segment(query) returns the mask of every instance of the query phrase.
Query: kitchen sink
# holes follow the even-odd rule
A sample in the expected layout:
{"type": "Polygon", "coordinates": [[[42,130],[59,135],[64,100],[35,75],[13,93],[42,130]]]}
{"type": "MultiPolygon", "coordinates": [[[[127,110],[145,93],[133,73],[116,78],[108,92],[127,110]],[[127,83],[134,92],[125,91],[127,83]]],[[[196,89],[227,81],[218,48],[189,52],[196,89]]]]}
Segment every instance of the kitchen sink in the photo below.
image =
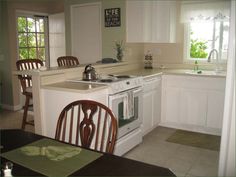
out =
{"type": "Polygon", "coordinates": [[[226,72],[225,71],[221,71],[207,70],[202,70],[196,71],[190,70],[185,72],[186,74],[201,75],[226,75],[226,72]]]}

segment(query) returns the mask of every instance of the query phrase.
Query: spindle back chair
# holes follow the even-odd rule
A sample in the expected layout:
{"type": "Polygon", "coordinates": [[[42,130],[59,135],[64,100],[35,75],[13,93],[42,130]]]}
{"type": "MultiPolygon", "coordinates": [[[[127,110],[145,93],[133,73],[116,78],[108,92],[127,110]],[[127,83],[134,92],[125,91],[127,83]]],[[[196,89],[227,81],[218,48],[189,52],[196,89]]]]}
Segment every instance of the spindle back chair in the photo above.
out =
{"type": "Polygon", "coordinates": [[[59,67],[68,67],[75,66],[79,65],[79,61],[77,57],[71,56],[62,56],[58,58],[57,61],[59,67]]]}
{"type": "Polygon", "coordinates": [[[117,134],[117,120],[111,110],[106,106],[98,102],[89,100],[78,100],[80,101],[75,101],[69,104],[64,108],[60,114],[57,124],[55,136],[55,139],[60,140],[66,142],[95,150],[112,154],[114,150],[115,143],[117,134]]]}

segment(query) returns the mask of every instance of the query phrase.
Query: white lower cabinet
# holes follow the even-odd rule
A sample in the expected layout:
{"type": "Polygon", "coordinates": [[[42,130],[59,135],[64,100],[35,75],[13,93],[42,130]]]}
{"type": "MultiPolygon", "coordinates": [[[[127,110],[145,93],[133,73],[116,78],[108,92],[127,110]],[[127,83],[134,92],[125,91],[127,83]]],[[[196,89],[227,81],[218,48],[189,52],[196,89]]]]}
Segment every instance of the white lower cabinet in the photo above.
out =
{"type": "Polygon", "coordinates": [[[163,75],[162,80],[162,106],[161,125],[169,127],[199,132],[220,135],[222,126],[224,103],[224,96],[225,78],[217,77],[190,76],[170,75],[163,75]]]}
{"type": "Polygon", "coordinates": [[[179,113],[180,107],[180,103],[179,105],[180,99],[180,91],[182,91],[178,88],[172,87],[174,88],[167,88],[161,92],[164,92],[165,94],[165,99],[163,99],[162,104],[167,105],[169,105],[165,107],[165,108],[164,112],[161,113],[165,115],[165,121],[170,123],[173,122],[173,123],[181,121],[180,120],[180,111],[179,113]]]}
{"type": "Polygon", "coordinates": [[[208,101],[207,105],[208,109],[207,116],[207,123],[206,121],[207,127],[220,129],[222,128],[223,118],[222,120],[224,108],[224,98],[225,94],[219,91],[210,91],[212,92],[208,92],[208,101]]]}
{"type": "Polygon", "coordinates": [[[203,126],[205,126],[206,117],[207,109],[207,94],[206,92],[201,90],[187,89],[181,89],[181,102],[178,104],[181,106],[180,113],[180,123],[192,125],[203,126]]]}
{"type": "Polygon", "coordinates": [[[152,130],[160,123],[161,119],[161,76],[154,76],[150,77],[144,78],[143,97],[143,113],[142,134],[144,135],[151,131],[152,130]]]}

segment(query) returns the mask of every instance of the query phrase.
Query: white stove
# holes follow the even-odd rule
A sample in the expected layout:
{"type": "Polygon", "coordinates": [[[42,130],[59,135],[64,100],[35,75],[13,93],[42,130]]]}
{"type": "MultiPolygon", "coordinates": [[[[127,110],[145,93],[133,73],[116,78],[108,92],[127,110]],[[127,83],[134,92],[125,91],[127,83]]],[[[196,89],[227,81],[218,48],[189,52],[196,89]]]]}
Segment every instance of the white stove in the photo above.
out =
{"type": "Polygon", "coordinates": [[[109,94],[113,94],[121,92],[132,89],[137,87],[141,87],[143,82],[143,81],[142,77],[129,75],[104,75],[99,78],[99,79],[91,81],[87,81],[80,79],[71,79],[67,81],[76,82],[93,83],[107,85],[109,86],[109,94]]]}
{"type": "Polygon", "coordinates": [[[116,144],[114,153],[117,155],[122,155],[138,144],[142,142],[142,136],[140,127],[142,122],[142,107],[143,109],[142,100],[143,100],[142,95],[143,94],[142,89],[142,85],[143,81],[142,77],[125,75],[106,75],[98,77],[99,79],[92,81],[86,81],[79,79],[68,80],[74,82],[81,82],[93,84],[93,83],[98,84],[109,85],[108,102],[108,107],[112,110],[115,115],[117,119],[118,125],[118,139],[116,144]]]}

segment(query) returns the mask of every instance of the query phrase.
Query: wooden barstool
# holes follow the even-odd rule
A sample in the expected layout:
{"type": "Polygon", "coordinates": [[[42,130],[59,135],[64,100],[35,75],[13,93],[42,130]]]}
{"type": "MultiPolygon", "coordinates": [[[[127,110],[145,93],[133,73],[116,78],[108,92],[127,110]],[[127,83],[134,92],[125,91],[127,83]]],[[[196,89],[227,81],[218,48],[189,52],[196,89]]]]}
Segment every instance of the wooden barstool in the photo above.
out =
{"type": "MultiPolygon", "coordinates": [[[[34,121],[27,121],[27,116],[29,107],[34,105],[30,105],[30,101],[33,97],[32,92],[32,80],[31,76],[24,74],[20,75],[18,75],[18,77],[20,81],[22,89],[22,94],[25,95],[26,99],[25,101],[23,117],[21,129],[22,128],[24,131],[26,123],[27,124],[32,125],[34,125],[34,121]]],[[[41,60],[37,59],[27,59],[23,60],[19,60],[16,62],[17,70],[21,70],[19,71],[26,70],[37,69],[43,66],[43,62],[41,60]]]]}
{"type": "Polygon", "coordinates": [[[57,62],[59,67],[68,67],[75,66],[79,65],[79,61],[77,57],[71,56],[60,56],[62,57],[58,57],[57,62]]]}

